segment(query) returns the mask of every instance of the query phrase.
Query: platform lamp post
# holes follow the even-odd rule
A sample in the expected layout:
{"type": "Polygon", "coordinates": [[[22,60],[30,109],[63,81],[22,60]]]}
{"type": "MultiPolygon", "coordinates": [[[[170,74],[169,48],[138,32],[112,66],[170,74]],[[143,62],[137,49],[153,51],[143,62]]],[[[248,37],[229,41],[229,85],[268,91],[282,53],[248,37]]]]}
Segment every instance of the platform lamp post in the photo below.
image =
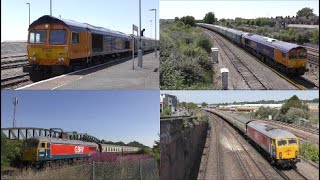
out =
{"type": "Polygon", "coordinates": [[[30,3],[25,3],[28,5],[29,9],[29,27],[30,25],[30,3]]]}
{"type": "Polygon", "coordinates": [[[148,11],[155,11],[155,22],[154,20],[155,26],[155,44],[154,42],[155,48],[155,56],[157,59],[157,53],[156,40],[157,32],[156,34],[157,30],[156,32],[156,25],[157,25],[156,21],[157,23],[156,18],[156,9],[151,9],[148,11]]]}
{"type": "Polygon", "coordinates": [[[50,16],[52,16],[52,0],[50,0],[50,16]]]}
{"type": "Polygon", "coordinates": [[[142,52],[141,45],[142,47],[141,42],[141,34],[142,36],[141,31],[141,0],[139,0],[139,42],[138,57],[138,65],[141,69],[142,67],[143,58],[142,56],[142,52]]]}

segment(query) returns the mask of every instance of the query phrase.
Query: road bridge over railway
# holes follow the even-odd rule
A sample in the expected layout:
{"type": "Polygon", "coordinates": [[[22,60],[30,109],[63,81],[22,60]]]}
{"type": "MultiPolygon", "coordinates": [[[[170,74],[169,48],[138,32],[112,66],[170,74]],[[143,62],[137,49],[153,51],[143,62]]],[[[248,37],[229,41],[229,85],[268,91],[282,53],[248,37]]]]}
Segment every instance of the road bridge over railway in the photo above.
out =
{"type": "Polygon", "coordinates": [[[84,133],[79,133],[75,131],[71,132],[66,132],[64,131],[60,128],[53,128],[45,129],[47,128],[27,127],[17,127],[15,128],[1,128],[1,130],[7,138],[12,140],[17,139],[24,140],[22,139],[27,139],[32,137],[41,136],[47,137],[62,138],[73,140],[82,140],[82,141],[99,143],[102,141],[97,138],[91,135],[84,133]]]}

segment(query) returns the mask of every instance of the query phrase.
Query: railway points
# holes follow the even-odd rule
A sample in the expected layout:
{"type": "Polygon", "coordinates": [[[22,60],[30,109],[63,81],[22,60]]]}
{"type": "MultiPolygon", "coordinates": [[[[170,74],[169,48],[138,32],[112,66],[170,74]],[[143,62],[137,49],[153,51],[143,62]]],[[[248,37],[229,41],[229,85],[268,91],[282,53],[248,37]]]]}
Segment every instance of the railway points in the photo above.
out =
{"type": "Polygon", "coordinates": [[[134,59],[135,67],[132,71],[132,57],[125,58],[115,61],[113,61],[70,73],[28,85],[17,89],[17,90],[26,89],[45,89],[49,90],[60,89],[118,89],[130,89],[128,88],[137,89],[159,89],[159,74],[158,70],[159,64],[159,58],[155,58],[154,53],[150,53],[143,56],[143,68],[138,68],[138,62],[137,58],[134,59]]]}

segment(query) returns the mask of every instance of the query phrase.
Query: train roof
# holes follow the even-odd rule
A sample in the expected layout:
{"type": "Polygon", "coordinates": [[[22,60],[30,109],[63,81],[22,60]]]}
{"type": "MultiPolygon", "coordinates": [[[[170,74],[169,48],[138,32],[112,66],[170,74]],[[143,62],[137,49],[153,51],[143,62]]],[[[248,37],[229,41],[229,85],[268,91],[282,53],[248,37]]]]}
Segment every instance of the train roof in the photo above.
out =
{"type": "Polygon", "coordinates": [[[140,147],[128,146],[119,145],[111,144],[105,144],[101,143],[100,145],[103,147],[123,147],[134,148],[138,148],[140,147]]]}
{"type": "Polygon", "coordinates": [[[275,139],[292,138],[296,138],[296,136],[289,132],[285,130],[276,128],[272,126],[268,125],[264,123],[255,121],[251,121],[246,125],[254,129],[271,138],[271,139],[275,139]]]}
{"type": "Polygon", "coordinates": [[[270,47],[279,49],[280,50],[285,53],[286,53],[295,48],[302,48],[302,46],[295,44],[286,42],[271,38],[259,35],[248,33],[243,35],[244,37],[251,40],[256,41],[270,47]]]}
{"type": "Polygon", "coordinates": [[[227,31],[235,34],[240,36],[246,32],[244,32],[242,31],[229,28],[228,27],[227,31]]]}
{"type": "Polygon", "coordinates": [[[44,141],[57,144],[71,144],[84,145],[88,145],[97,146],[97,144],[96,143],[88,142],[77,140],[62,139],[56,138],[46,137],[40,136],[36,136],[38,137],[33,137],[28,139],[28,140],[30,139],[34,139],[40,141],[44,141]]]}
{"type": "Polygon", "coordinates": [[[34,27],[38,25],[43,24],[49,23],[49,24],[53,23],[57,23],[68,27],[71,30],[81,32],[89,30],[90,32],[99,34],[110,35],[128,38],[129,37],[127,34],[117,31],[111,30],[106,28],[94,26],[87,23],[80,23],[72,20],[60,18],[48,15],[45,15],[36,20],[29,26],[29,30],[34,27]]]}
{"type": "Polygon", "coordinates": [[[230,112],[222,112],[225,114],[239,121],[244,124],[246,124],[251,121],[253,120],[244,116],[239,116],[241,115],[234,114],[230,112]]]}
{"type": "Polygon", "coordinates": [[[212,26],[225,30],[229,29],[231,28],[227,28],[222,26],[216,25],[212,25],[212,26]]]}

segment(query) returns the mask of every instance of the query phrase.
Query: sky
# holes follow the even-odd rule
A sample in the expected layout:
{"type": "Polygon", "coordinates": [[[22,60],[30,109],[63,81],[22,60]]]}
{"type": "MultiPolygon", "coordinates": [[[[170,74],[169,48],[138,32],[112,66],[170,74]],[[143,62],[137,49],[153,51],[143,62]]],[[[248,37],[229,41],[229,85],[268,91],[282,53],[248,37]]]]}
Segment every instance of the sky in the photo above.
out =
{"type": "Polygon", "coordinates": [[[233,19],[237,17],[248,18],[246,19],[261,17],[265,17],[288,16],[286,15],[295,16],[296,12],[304,7],[308,7],[313,9],[315,14],[319,15],[319,0],[203,0],[193,1],[189,0],[185,1],[181,0],[160,0],[160,19],[173,19],[176,17],[182,17],[188,15],[194,16],[196,20],[197,19],[203,19],[206,13],[214,11],[216,18],[221,19],[223,18],[228,19],[233,19]]]}
{"type": "Polygon", "coordinates": [[[86,133],[100,139],[115,141],[121,141],[128,143],[135,140],[147,146],[152,147],[155,140],[159,140],[160,127],[159,98],[159,90],[118,90],[96,91],[38,91],[34,90],[30,91],[23,91],[6,90],[1,92],[1,128],[12,127],[13,115],[13,97],[16,96],[19,102],[16,108],[16,127],[60,128],[67,132],[76,131],[79,133],[86,133]]]}
{"type": "MultiPolygon", "coordinates": [[[[70,19],[79,22],[88,23],[93,25],[107,28],[123,32],[128,34],[132,34],[132,24],[139,26],[139,0],[60,0],[52,0],[52,15],[57,17],[61,14],[61,18],[70,19]]],[[[1,0],[1,42],[11,40],[26,40],[29,20],[29,12],[27,3],[29,2],[30,4],[31,23],[44,15],[50,15],[50,0],[1,0]]],[[[154,11],[148,11],[151,9],[157,9],[157,35],[159,30],[158,17],[159,19],[159,0],[141,0],[141,24],[142,28],[146,29],[144,34],[145,36],[154,38],[155,31],[154,24],[155,15],[154,11]],[[150,20],[152,20],[152,25],[150,21],[150,20]]]]}
{"type": "Polygon", "coordinates": [[[262,91],[256,90],[244,91],[246,90],[226,91],[200,91],[161,91],[161,94],[169,94],[177,96],[179,102],[189,102],[200,103],[205,102],[209,104],[226,103],[239,102],[248,101],[271,100],[281,100],[288,99],[294,95],[297,95],[300,99],[309,100],[316,98],[319,98],[319,90],[310,90],[306,91],[296,90],[282,90],[262,91]]]}

